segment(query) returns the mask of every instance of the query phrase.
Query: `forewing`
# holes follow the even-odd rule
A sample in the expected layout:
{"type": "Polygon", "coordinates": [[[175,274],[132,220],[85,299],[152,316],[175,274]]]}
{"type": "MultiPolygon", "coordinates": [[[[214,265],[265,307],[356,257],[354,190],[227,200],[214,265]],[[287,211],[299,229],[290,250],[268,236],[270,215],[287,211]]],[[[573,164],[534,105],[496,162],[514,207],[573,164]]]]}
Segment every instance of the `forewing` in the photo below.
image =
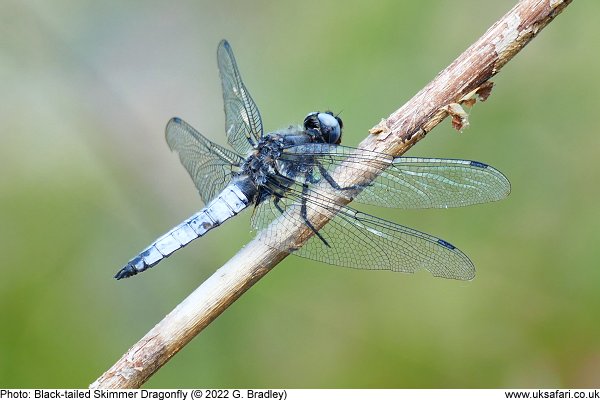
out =
{"type": "Polygon", "coordinates": [[[240,154],[247,155],[252,148],[256,146],[263,133],[262,121],[258,108],[247,90],[243,82],[234,57],[232,49],[227,41],[222,40],[218,47],[217,56],[222,86],[226,121],[226,132],[228,141],[233,148],[240,154]]]}
{"type": "MultiPolygon", "coordinates": [[[[302,166],[304,170],[312,169],[314,177],[313,181],[324,181],[323,169],[341,187],[348,186],[348,182],[353,182],[359,186],[361,191],[355,195],[354,202],[405,209],[457,207],[500,200],[510,194],[510,182],[501,172],[486,164],[474,161],[453,159],[400,157],[394,158],[390,155],[336,145],[324,144],[306,144],[286,149],[281,159],[290,166],[283,171],[295,171],[302,166]]],[[[298,175],[291,178],[302,181],[303,175],[298,175]]],[[[342,195],[346,189],[352,196],[352,190],[342,188],[342,195]]]]}
{"type": "Polygon", "coordinates": [[[210,141],[184,121],[178,118],[172,118],[166,126],[166,139],[171,150],[177,152],[182,163],[190,175],[202,199],[205,204],[214,198],[230,181],[234,172],[243,160],[239,155],[210,141]]]}
{"type": "Polygon", "coordinates": [[[297,236],[288,232],[295,232],[308,226],[300,211],[302,202],[301,187],[294,185],[277,203],[273,195],[258,205],[252,219],[253,228],[261,230],[258,238],[271,246],[296,255],[335,265],[360,269],[377,270],[387,270],[410,273],[420,269],[425,269],[435,276],[452,279],[469,280],[474,277],[475,269],[468,257],[458,249],[447,242],[427,234],[363,213],[348,207],[338,205],[319,194],[314,193],[306,198],[307,219],[312,223],[323,216],[332,219],[317,232],[322,237],[312,236],[302,247],[298,248],[297,236]]]}

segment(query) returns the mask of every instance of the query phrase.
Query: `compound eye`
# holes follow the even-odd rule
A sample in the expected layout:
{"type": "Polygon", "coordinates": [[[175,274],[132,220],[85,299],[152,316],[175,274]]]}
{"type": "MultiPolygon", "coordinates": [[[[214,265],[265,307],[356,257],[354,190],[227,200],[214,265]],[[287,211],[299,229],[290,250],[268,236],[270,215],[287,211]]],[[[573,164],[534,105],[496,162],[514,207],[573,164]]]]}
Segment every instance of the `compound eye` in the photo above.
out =
{"type": "Polygon", "coordinates": [[[320,130],[320,122],[318,118],[318,112],[310,112],[305,118],[303,124],[305,129],[308,130],[312,129],[319,130],[320,130]]]}
{"type": "Polygon", "coordinates": [[[317,117],[320,124],[320,128],[323,138],[326,143],[335,144],[339,144],[341,141],[341,127],[340,120],[334,116],[331,112],[327,112],[323,113],[318,113],[317,117]]]}

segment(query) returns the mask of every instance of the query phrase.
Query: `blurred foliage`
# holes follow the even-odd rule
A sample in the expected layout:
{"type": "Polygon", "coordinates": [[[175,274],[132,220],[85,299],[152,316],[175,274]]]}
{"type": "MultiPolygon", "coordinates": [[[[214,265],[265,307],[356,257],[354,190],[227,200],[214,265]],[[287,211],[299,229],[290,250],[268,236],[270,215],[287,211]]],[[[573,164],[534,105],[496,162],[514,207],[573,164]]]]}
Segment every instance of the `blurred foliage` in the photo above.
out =
{"type": "MultiPolygon", "coordinates": [[[[215,57],[216,43],[225,37],[233,44],[244,79],[261,109],[267,130],[300,122],[309,111],[320,109],[340,110],[346,126],[344,143],[356,146],[369,128],[405,102],[513,5],[513,1],[483,2],[472,0],[408,2],[160,2],[26,1],[8,0],[0,3],[0,222],[0,315],[0,387],[86,387],[149,329],[252,237],[246,212],[144,275],[118,283],[111,278],[119,267],[166,230],[202,207],[191,181],[164,141],[163,128],[169,118],[178,114],[218,143],[224,143],[222,104],[215,57]]],[[[348,270],[290,257],[240,299],[148,382],[147,387],[521,387],[600,386],[600,274],[599,263],[600,137],[597,133],[600,54],[595,50],[600,2],[572,4],[494,79],[496,85],[489,100],[472,108],[469,129],[458,135],[447,121],[408,154],[481,160],[499,168],[512,180],[513,194],[504,202],[462,209],[407,212],[373,210],[376,214],[445,238],[463,249],[477,265],[478,275],[473,282],[445,281],[421,272],[414,275],[348,270]]]]}

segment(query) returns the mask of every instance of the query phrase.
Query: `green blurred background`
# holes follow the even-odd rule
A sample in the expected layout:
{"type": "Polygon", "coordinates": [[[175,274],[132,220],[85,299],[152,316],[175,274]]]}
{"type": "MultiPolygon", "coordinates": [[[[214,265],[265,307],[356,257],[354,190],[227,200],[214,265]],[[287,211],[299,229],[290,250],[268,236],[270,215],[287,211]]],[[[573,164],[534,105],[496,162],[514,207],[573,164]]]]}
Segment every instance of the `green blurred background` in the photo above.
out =
{"type": "MultiPolygon", "coordinates": [[[[123,264],[164,232],[202,207],[189,176],[165,144],[163,128],[170,117],[179,115],[216,142],[224,144],[224,120],[215,53],[220,38],[232,42],[245,81],[261,110],[267,131],[300,122],[310,110],[339,110],[346,126],[344,143],[355,146],[372,126],[407,101],[513,5],[514,1],[277,2],[176,2],[6,1],[0,2],[0,318],[0,387],[76,387],[89,385],[169,311],[252,238],[248,211],[143,275],[119,283],[111,277],[123,264]]],[[[600,386],[600,233],[600,171],[598,122],[600,54],[597,50],[599,2],[573,3],[497,76],[491,97],[471,110],[471,127],[459,135],[446,120],[408,154],[473,159],[494,165],[511,179],[513,192],[504,202],[458,209],[403,212],[376,209],[378,215],[444,238],[463,249],[477,265],[477,278],[469,283],[437,279],[424,272],[413,275],[343,269],[289,256],[177,355],[147,383],[147,387],[305,387],[340,388],[600,386]]]]}

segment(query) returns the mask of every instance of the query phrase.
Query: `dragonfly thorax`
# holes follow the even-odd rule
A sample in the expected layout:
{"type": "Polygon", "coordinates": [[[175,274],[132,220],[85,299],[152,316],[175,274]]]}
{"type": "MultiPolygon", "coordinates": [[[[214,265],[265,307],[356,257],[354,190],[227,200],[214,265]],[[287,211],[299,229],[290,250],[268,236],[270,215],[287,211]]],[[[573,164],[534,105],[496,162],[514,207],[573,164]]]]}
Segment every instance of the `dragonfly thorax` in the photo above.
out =
{"type": "Polygon", "coordinates": [[[240,173],[243,175],[247,175],[256,186],[261,186],[266,184],[268,177],[276,172],[275,167],[276,160],[279,158],[284,147],[284,143],[279,137],[268,135],[266,137],[260,140],[255,149],[245,160],[242,165],[240,173]]]}

